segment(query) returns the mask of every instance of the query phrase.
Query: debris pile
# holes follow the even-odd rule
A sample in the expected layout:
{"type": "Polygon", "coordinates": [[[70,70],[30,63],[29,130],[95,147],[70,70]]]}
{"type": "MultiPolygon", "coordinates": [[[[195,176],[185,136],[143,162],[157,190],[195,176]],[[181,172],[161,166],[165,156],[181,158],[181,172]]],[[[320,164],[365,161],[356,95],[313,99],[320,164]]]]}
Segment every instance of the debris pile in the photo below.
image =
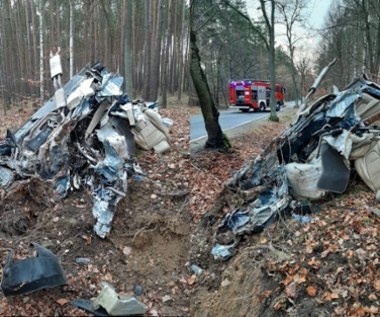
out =
{"type": "Polygon", "coordinates": [[[335,91],[313,102],[310,106],[301,108],[297,120],[281,136],[277,138],[254,160],[246,163],[243,167],[226,185],[228,190],[239,195],[244,201],[226,216],[218,228],[218,234],[232,232],[236,237],[228,243],[217,243],[212,250],[215,259],[228,259],[233,255],[240,236],[259,232],[277,216],[287,212],[304,213],[305,209],[310,207],[310,201],[322,198],[329,192],[341,194],[346,191],[353,174],[357,173],[369,188],[376,193],[376,199],[380,201],[380,183],[378,178],[380,162],[380,95],[380,86],[368,80],[364,74],[340,91],[335,91]]]}
{"type": "Polygon", "coordinates": [[[109,72],[100,64],[85,68],[76,75],[62,88],[60,83],[61,71],[59,55],[51,55],[51,75],[56,91],[54,97],[48,101],[27,121],[14,133],[7,131],[6,139],[0,143],[0,188],[4,193],[17,181],[38,178],[52,186],[60,198],[67,196],[70,190],[78,190],[83,187],[92,191],[93,197],[92,213],[96,220],[94,228],[97,235],[103,238],[109,233],[117,204],[126,194],[128,177],[136,173],[142,173],[135,158],[136,144],[147,150],[153,149],[157,152],[161,153],[169,149],[169,134],[168,127],[173,123],[167,118],[162,119],[157,111],[157,103],[147,103],[143,100],[132,101],[122,92],[123,77],[109,72]]]}

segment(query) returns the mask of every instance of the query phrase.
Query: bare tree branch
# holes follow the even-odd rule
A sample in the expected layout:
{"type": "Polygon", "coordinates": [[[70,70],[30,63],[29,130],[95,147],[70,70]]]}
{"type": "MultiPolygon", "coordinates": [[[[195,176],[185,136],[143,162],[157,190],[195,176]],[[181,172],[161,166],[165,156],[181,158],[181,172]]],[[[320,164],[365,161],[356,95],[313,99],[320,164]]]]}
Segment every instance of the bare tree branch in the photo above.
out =
{"type": "MultiPolygon", "coordinates": [[[[261,31],[261,30],[254,25],[249,17],[240,11],[237,7],[233,5],[227,0],[223,0],[224,3],[234,11],[246,20],[256,34],[261,38],[265,45],[268,50],[269,50],[269,44],[267,39],[261,31]]],[[[263,0],[259,0],[261,1],[263,0]]]]}

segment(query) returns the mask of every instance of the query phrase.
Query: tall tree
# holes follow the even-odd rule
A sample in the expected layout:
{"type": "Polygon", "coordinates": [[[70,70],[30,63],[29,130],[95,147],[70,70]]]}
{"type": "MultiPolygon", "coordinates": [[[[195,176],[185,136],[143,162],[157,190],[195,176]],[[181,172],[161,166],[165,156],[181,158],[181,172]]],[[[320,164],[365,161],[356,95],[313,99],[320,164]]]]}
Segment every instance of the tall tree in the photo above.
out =
{"type": "Polygon", "coordinates": [[[160,64],[161,60],[160,57],[162,53],[161,51],[162,41],[163,19],[163,13],[164,9],[162,0],[158,0],[154,2],[155,7],[154,14],[155,28],[154,37],[152,43],[153,43],[152,58],[151,73],[149,85],[151,88],[151,98],[155,100],[158,98],[158,94],[160,77],[160,64]]]}
{"type": "Polygon", "coordinates": [[[225,149],[230,147],[229,141],[223,133],[219,123],[219,113],[212,98],[206,77],[201,66],[201,60],[196,43],[196,31],[194,28],[194,10],[200,0],[191,0],[190,7],[190,72],[193,83],[198,96],[205,125],[208,137],[205,146],[207,148],[218,148],[225,149]]]}
{"type": "Polygon", "coordinates": [[[48,62],[46,52],[60,45],[62,54],[63,81],[67,80],[75,71],[99,61],[111,71],[124,73],[127,92],[132,98],[156,99],[164,85],[170,89],[172,94],[178,94],[179,88],[185,91],[186,87],[180,84],[186,75],[181,65],[185,56],[187,29],[185,20],[188,21],[188,7],[183,0],[138,1],[134,0],[74,0],[64,1],[56,0],[0,0],[0,53],[1,57],[0,70],[1,89],[0,98],[9,105],[21,98],[32,95],[43,97],[53,92],[51,85],[43,85],[46,81],[48,62]],[[166,13],[170,1],[171,14],[166,13]],[[164,71],[168,72],[169,76],[161,76],[164,71]],[[168,82],[163,82],[164,77],[168,82]]]}
{"type": "Polygon", "coordinates": [[[74,31],[73,24],[74,26],[73,15],[73,5],[74,7],[73,1],[75,0],[70,0],[70,4],[69,29],[69,57],[70,61],[69,74],[71,79],[73,77],[74,69],[74,31]]]}
{"type": "Polygon", "coordinates": [[[277,0],[277,6],[284,23],[286,30],[287,45],[289,52],[291,64],[291,72],[295,98],[295,104],[297,108],[299,105],[299,88],[297,80],[297,68],[295,62],[295,44],[300,38],[295,35],[294,29],[297,23],[302,22],[302,12],[306,6],[306,2],[303,0],[277,0]]]}
{"type": "Polygon", "coordinates": [[[266,29],[266,33],[263,32],[262,29],[255,25],[254,25],[249,16],[241,11],[238,7],[234,5],[228,0],[224,0],[224,3],[231,8],[248,22],[248,25],[251,27],[252,31],[259,35],[265,44],[268,54],[268,63],[270,82],[271,91],[270,96],[270,115],[269,120],[274,121],[280,121],[276,113],[276,100],[275,93],[276,87],[275,66],[275,0],[260,0],[260,6],[263,16],[265,23],[266,29]],[[270,4],[270,13],[268,16],[266,5],[268,1],[270,4]]]}
{"type": "Polygon", "coordinates": [[[275,95],[276,87],[275,64],[275,0],[260,0],[261,9],[264,17],[265,23],[269,37],[269,43],[268,47],[269,57],[269,64],[270,84],[271,88],[270,101],[270,107],[271,112],[269,120],[273,121],[280,121],[276,113],[276,99],[275,95]],[[267,12],[266,3],[270,3],[270,12],[269,17],[267,12]]]}
{"type": "Polygon", "coordinates": [[[133,15],[132,13],[133,11],[133,5],[132,0],[122,0],[126,2],[125,8],[126,12],[126,23],[125,42],[124,49],[125,59],[124,64],[125,62],[125,83],[126,91],[130,96],[134,96],[133,83],[133,72],[134,70],[132,66],[133,64],[132,58],[133,52],[133,27],[132,29],[133,23],[132,19],[133,15]]]}
{"type": "Polygon", "coordinates": [[[151,30],[152,25],[151,20],[151,11],[152,2],[149,0],[145,0],[144,5],[144,31],[145,29],[144,38],[144,83],[147,83],[142,87],[144,87],[143,91],[143,95],[144,99],[151,99],[151,88],[149,84],[151,75],[151,63],[152,41],[152,34],[151,30]]]}
{"type": "Polygon", "coordinates": [[[355,76],[363,72],[367,73],[371,79],[378,81],[380,73],[380,14],[378,8],[380,4],[380,0],[346,0],[343,6],[340,2],[332,4],[322,34],[323,38],[320,44],[321,48],[317,61],[318,68],[322,69],[328,62],[337,57],[337,62],[333,69],[330,71],[328,76],[335,85],[342,87],[355,76]]]}
{"type": "Polygon", "coordinates": [[[174,4],[175,3],[171,0],[167,0],[167,11],[166,9],[167,18],[165,22],[166,24],[166,32],[164,42],[165,40],[163,55],[162,71],[161,69],[162,77],[161,75],[162,81],[161,91],[162,101],[162,107],[166,109],[168,102],[167,98],[168,90],[168,84],[169,80],[168,75],[169,65],[170,55],[169,57],[170,51],[170,49],[172,41],[172,36],[169,28],[170,24],[170,16],[169,12],[171,12],[171,8],[174,4]]]}
{"type": "Polygon", "coordinates": [[[39,42],[40,48],[39,46],[40,52],[40,71],[39,69],[40,77],[40,97],[42,101],[44,98],[44,91],[45,93],[44,84],[44,0],[39,0],[39,10],[38,12],[40,24],[39,22],[39,42]]]}
{"type": "MultiPolygon", "coordinates": [[[[125,53],[126,45],[125,47],[126,37],[125,33],[126,25],[126,0],[122,0],[121,3],[121,12],[120,33],[120,60],[120,64],[119,62],[120,69],[119,71],[121,75],[125,78],[125,53]]],[[[125,89],[125,79],[123,85],[125,89]]]]}

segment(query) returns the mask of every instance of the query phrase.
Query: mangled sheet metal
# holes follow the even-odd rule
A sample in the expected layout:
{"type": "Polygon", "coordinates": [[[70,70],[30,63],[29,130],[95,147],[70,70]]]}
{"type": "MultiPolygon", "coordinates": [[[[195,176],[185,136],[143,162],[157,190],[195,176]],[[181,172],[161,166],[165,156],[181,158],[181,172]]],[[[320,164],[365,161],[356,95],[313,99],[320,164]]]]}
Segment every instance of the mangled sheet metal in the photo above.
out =
{"type": "Polygon", "coordinates": [[[133,296],[126,296],[120,295],[114,290],[112,286],[105,282],[102,289],[97,298],[93,300],[77,299],[74,300],[70,303],[74,306],[84,310],[96,316],[144,316],[148,308],[146,305],[138,300],[133,296]]]}
{"type": "Polygon", "coordinates": [[[68,194],[70,189],[79,189],[83,186],[91,190],[93,194],[93,207],[92,212],[96,220],[95,229],[97,235],[104,238],[111,228],[111,224],[117,204],[127,193],[127,178],[135,173],[142,173],[135,158],[136,144],[147,150],[153,149],[161,153],[169,149],[169,136],[168,127],[161,122],[157,107],[140,100],[131,101],[122,91],[123,77],[110,73],[100,64],[85,68],[76,75],[62,88],[60,84],[61,69],[57,65],[57,53],[52,57],[52,79],[57,93],[49,100],[27,121],[14,133],[8,132],[5,140],[0,143],[0,188],[7,189],[13,182],[35,176],[53,182],[56,192],[63,198],[68,194]]]}
{"type": "MultiPolygon", "coordinates": [[[[327,192],[342,193],[347,189],[352,174],[356,171],[372,191],[376,192],[376,198],[380,201],[380,127],[376,124],[380,124],[380,86],[368,80],[363,74],[342,90],[322,97],[309,105],[304,104],[300,109],[297,119],[281,136],[272,141],[260,156],[246,164],[226,185],[227,189],[249,199],[245,199],[241,206],[227,214],[218,228],[218,235],[228,230],[235,234],[235,243],[224,245],[216,244],[212,251],[215,258],[226,259],[232,255],[231,246],[235,247],[240,235],[259,232],[271,221],[283,213],[290,212],[303,201],[321,199],[327,192]],[[221,256],[214,252],[228,249],[228,256],[221,256]]],[[[314,86],[313,93],[321,80],[320,75],[314,86]]]]}

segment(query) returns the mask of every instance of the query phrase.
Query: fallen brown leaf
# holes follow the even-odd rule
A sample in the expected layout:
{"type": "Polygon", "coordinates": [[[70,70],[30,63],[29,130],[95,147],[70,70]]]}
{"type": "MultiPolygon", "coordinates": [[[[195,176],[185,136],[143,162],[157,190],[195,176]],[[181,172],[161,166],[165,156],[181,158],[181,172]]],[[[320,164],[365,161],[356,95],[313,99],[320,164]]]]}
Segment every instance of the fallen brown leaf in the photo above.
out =
{"type": "Polygon", "coordinates": [[[297,283],[293,282],[291,283],[286,287],[285,292],[287,297],[295,298],[297,293],[296,284],[297,283]]]}
{"type": "Polygon", "coordinates": [[[316,288],[312,286],[308,286],[306,290],[308,295],[311,297],[315,297],[317,292],[316,288]]]}
{"type": "Polygon", "coordinates": [[[57,303],[62,306],[70,302],[68,301],[70,300],[63,298],[59,298],[61,299],[56,300],[57,303]]]}

